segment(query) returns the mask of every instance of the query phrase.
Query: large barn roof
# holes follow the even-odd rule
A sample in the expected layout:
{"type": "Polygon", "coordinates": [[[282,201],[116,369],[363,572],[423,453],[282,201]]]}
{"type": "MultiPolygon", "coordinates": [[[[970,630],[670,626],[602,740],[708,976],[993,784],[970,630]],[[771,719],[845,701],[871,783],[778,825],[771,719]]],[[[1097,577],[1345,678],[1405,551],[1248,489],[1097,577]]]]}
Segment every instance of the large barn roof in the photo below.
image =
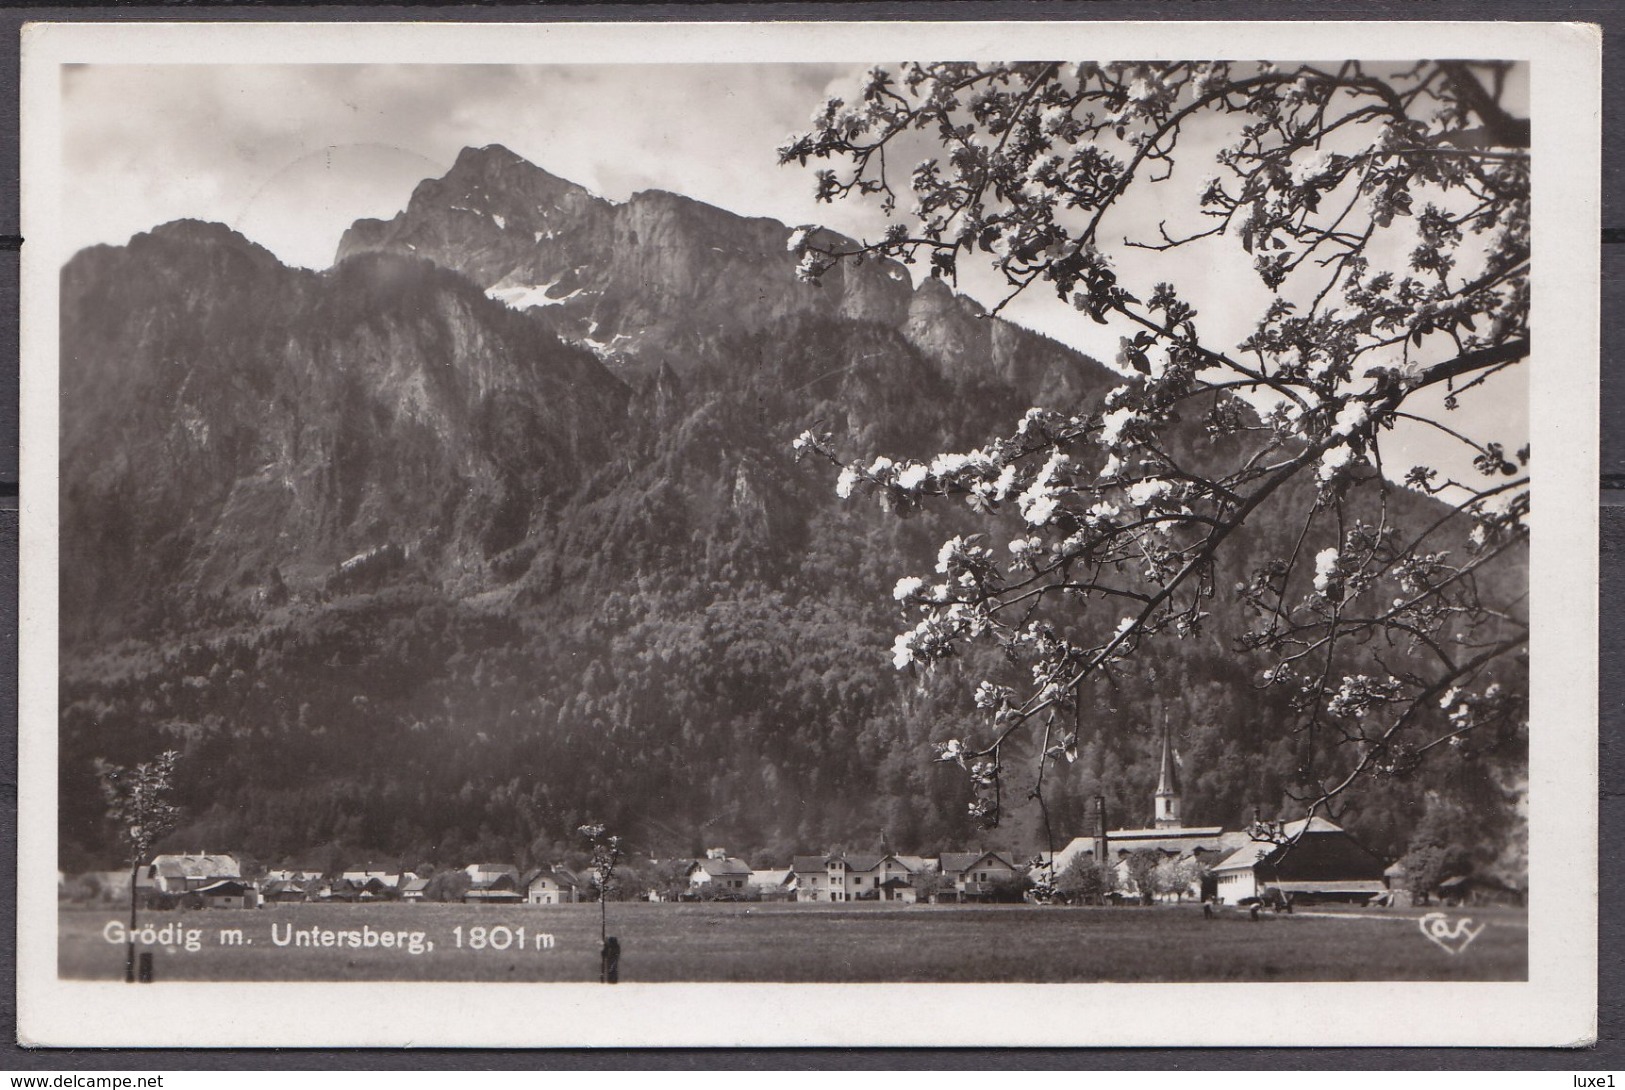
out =
{"type": "Polygon", "coordinates": [[[1216,871],[1246,870],[1263,863],[1269,869],[1276,884],[1304,882],[1323,885],[1329,881],[1353,881],[1380,880],[1386,870],[1383,861],[1336,824],[1318,816],[1289,823],[1282,827],[1279,840],[1250,842],[1214,867],[1216,871]]]}
{"type": "Polygon", "coordinates": [[[156,856],[151,865],[152,873],[167,878],[236,878],[241,876],[238,862],[231,855],[199,853],[195,854],[168,854],[156,856]]]}

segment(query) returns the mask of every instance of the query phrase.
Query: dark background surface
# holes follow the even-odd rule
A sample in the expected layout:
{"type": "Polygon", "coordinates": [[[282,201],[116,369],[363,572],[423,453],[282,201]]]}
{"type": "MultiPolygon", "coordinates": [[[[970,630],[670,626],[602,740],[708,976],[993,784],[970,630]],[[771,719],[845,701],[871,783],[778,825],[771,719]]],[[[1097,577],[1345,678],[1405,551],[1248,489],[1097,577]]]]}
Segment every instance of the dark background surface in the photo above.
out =
{"type": "MultiPolygon", "coordinates": [[[[15,1045],[15,945],[0,938],[0,1018],[6,1023],[0,1069],[53,1071],[242,1069],[353,1070],[714,1069],[984,1068],[1013,1070],[1114,1069],[1161,1071],[1294,1069],[1494,1069],[1596,1072],[1625,1069],[1625,967],[1623,854],[1625,761],[1625,664],[1616,650],[1625,635],[1625,387],[1613,362],[1625,337],[1619,306],[1625,267],[1625,158],[1613,120],[1625,105],[1625,6],[1595,2],[1400,2],[1297,0],[1097,0],[1074,3],[927,2],[874,4],[614,3],[598,5],[451,4],[335,5],[152,3],[51,5],[10,3],[0,9],[0,348],[0,613],[0,706],[15,729],[16,701],[18,538],[18,290],[18,52],[21,25],[30,20],[107,21],[510,21],[824,19],[1120,19],[1153,20],[1230,19],[1487,19],[1591,22],[1604,28],[1603,79],[1601,564],[1599,947],[1599,1040],[1590,1049],[1059,1049],[922,1051],[912,1050],[752,1050],[723,1056],[711,1050],[22,1050],[15,1045]]],[[[12,937],[15,929],[17,767],[14,743],[0,757],[0,933],[12,937]]]]}

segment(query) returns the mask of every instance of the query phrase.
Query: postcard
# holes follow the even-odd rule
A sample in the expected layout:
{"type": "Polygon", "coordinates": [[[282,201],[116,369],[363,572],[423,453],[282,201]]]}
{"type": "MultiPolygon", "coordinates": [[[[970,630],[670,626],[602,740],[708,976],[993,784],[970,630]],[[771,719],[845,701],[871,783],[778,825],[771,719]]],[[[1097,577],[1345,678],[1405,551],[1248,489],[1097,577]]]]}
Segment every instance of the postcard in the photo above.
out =
{"type": "Polygon", "coordinates": [[[23,405],[19,1035],[29,1045],[1581,1045],[1596,1036],[1599,33],[1583,25],[1478,23],[32,23],[23,35],[23,405]]]}

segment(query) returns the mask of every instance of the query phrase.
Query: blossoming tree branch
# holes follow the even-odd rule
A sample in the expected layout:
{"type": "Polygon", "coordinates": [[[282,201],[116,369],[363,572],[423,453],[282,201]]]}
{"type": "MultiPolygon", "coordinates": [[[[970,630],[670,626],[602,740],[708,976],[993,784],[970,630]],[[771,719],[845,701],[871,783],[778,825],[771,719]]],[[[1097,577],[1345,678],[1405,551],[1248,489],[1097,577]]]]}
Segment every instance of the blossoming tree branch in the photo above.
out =
{"type": "Polygon", "coordinates": [[[855,242],[810,225],[792,235],[801,277],[814,282],[837,263],[892,258],[953,282],[976,259],[996,270],[1005,291],[993,314],[1023,292],[1046,291],[1118,340],[1119,384],[1097,403],[1037,407],[982,448],[921,461],[841,454],[830,434],[804,433],[795,446],[839,466],[838,495],[868,492],[901,514],[927,503],[960,501],[987,520],[987,531],[946,540],[931,575],[901,578],[894,595],[914,620],[892,648],[898,669],[931,669],[980,640],[1001,649],[1003,664],[976,691],[986,732],[939,742],[937,758],[964,766],[977,788],[971,812],[993,825],[1005,804],[1006,760],[1021,735],[1037,741],[1029,794],[1042,805],[1045,768],[1078,752],[1080,688],[1201,630],[1216,595],[1237,595],[1250,622],[1226,638],[1260,660],[1257,684],[1284,688],[1300,729],[1327,740],[1336,760],[1308,770],[1301,798],[1312,813],[1365,776],[1406,773],[1433,750],[1526,731],[1527,619],[1521,594],[1497,602],[1482,592],[1491,565],[1519,574],[1525,564],[1529,450],[1495,410],[1471,401],[1529,356],[1529,123],[1507,107],[1508,65],[1444,62],[1374,68],[1353,62],[1334,65],[939,63],[872,71],[848,101],[834,97],[816,112],[812,130],[780,148],[781,163],[817,163],[818,197],[876,199],[893,220],[879,240],[855,242]],[[1217,247],[1225,247],[1261,284],[1235,297],[1263,299],[1253,315],[1210,322],[1178,281],[1217,247]],[[1396,434],[1435,431],[1464,454],[1428,465],[1395,465],[1396,434]],[[1297,529],[1276,549],[1243,529],[1269,509],[1297,529]],[[1434,497],[1424,519],[1397,517],[1401,490],[1434,497]],[[1122,270],[1155,266],[1166,274],[1131,283],[1122,270]]]}

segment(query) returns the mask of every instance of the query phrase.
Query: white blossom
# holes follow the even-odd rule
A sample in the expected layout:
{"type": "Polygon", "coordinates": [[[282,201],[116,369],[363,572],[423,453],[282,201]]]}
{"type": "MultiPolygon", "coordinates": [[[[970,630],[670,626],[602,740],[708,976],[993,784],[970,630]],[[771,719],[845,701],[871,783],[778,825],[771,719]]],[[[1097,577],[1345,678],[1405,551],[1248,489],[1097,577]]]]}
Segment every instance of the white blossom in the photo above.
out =
{"type": "Polygon", "coordinates": [[[1290,175],[1292,185],[1300,188],[1328,174],[1332,168],[1333,158],[1330,152],[1321,150],[1303,158],[1294,163],[1290,175]]]}
{"type": "Polygon", "coordinates": [[[816,280],[826,267],[824,261],[816,254],[809,251],[803,254],[796,270],[797,279],[808,282],[816,280]]]}
{"type": "Polygon", "coordinates": [[[913,642],[915,633],[911,631],[899,634],[894,641],[892,652],[894,667],[900,670],[905,668],[915,661],[913,642]]]}
{"type": "Polygon", "coordinates": [[[1041,550],[1043,546],[1043,542],[1041,538],[1034,536],[1029,538],[1017,538],[1010,541],[1008,547],[1011,554],[1019,559],[1024,559],[1041,550]]]}
{"type": "Polygon", "coordinates": [[[911,463],[899,472],[896,479],[898,486],[909,491],[916,491],[925,484],[929,471],[926,466],[916,463],[911,463]]]}
{"type": "Polygon", "coordinates": [[[885,472],[893,467],[895,463],[889,458],[885,456],[878,456],[871,464],[868,470],[869,476],[878,476],[885,472]]]}
{"type": "Polygon", "coordinates": [[[1025,435],[1030,431],[1034,424],[1038,423],[1045,416],[1044,409],[1034,407],[1027,409],[1017,427],[1017,435],[1025,435]]]}
{"type": "Polygon", "coordinates": [[[1049,105],[1040,113],[1040,121],[1043,131],[1050,133],[1057,133],[1070,115],[1069,109],[1061,105],[1049,105]]]}
{"type": "Polygon", "coordinates": [[[923,580],[918,577],[909,576],[899,579],[894,588],[893,595],[895,600],[901,602],[906,600],[917,592],[923,585],[923,580]]]}
{"type": "Polygon", "coordinates": [[[806,244],[811,233],[811,229],[805,226],[794,229],[787,240],[787,252],[800,252],[806,244]]]}
{"type": "Polygon", "coordinates": [[[1328,449],[1321,457],[1317,473],[1319,480],[1323,482],[1330,482],[1350,463],[1353,457],[1353,451],[1345,445],[1338,445],[1328,449]]]}
{"type": "Polygon", "coordinates": [[[843,468],[837,479],[836,492],[838,498],[845,499],[850,497],[859,478],[858,472],[853,468],[849,466],[843,468]]]}
{"type": "Polygon", "coordinates": [[[1370,414],[1369,404],[1360,400],[1349,400],[1337,413],[1332,431],[1333,435],[1346,436],[1351,435],[1366,423],[1370,414]]]}
{"type": "Polygon", "coordinates": [[[1136,482],[1128,488],[1128,499],[1137,507],[1144,508],[1169,493],[1172,487],[1171,483],[1162,478],[1150,478],[1136,482]]]}
{"type": "Polygon", "coordinates": [[[1089,508],[1086,514],[1092,521],[1104,522],[1114,518],[1121,513],[1117,506],[1105,501],[1101,501],[1089,508]]]}
{"type": "Polygon", "coordinates": [[[1125,406],[1108,412],[1103,416],[1100,442],[1106,447],[1114,447],[1121,442],[1123,429],[1131,423],[1139,422],[1143,420],[1134,409],[1125,406]]]}
{"type": "Polygon", "coordinates": [[[1016,477],[1016,468],[1012,465],[1006,465],[994,483],[994,497],[1001,501],[1007,498],[1014,485],[1016,477]]]}
{"type": "Polygon", "coordinates": [[[1022,494],[1020,498],[1020,509],[1023,517],[1032,526],[1043,526],[1052,518],[1058,505],[1057,499],[1048,493],[1048,489],[1039,489],[1035,487],[1022,494]]]}
{"type": "Polygon", "coordinates": [[[1315,564],[1316,568],[1314,583],[1316,591],[1324,595],[1338,575],[1340,552],[1336,547],[1328,547],[1317,554],[1315,564]]]}

